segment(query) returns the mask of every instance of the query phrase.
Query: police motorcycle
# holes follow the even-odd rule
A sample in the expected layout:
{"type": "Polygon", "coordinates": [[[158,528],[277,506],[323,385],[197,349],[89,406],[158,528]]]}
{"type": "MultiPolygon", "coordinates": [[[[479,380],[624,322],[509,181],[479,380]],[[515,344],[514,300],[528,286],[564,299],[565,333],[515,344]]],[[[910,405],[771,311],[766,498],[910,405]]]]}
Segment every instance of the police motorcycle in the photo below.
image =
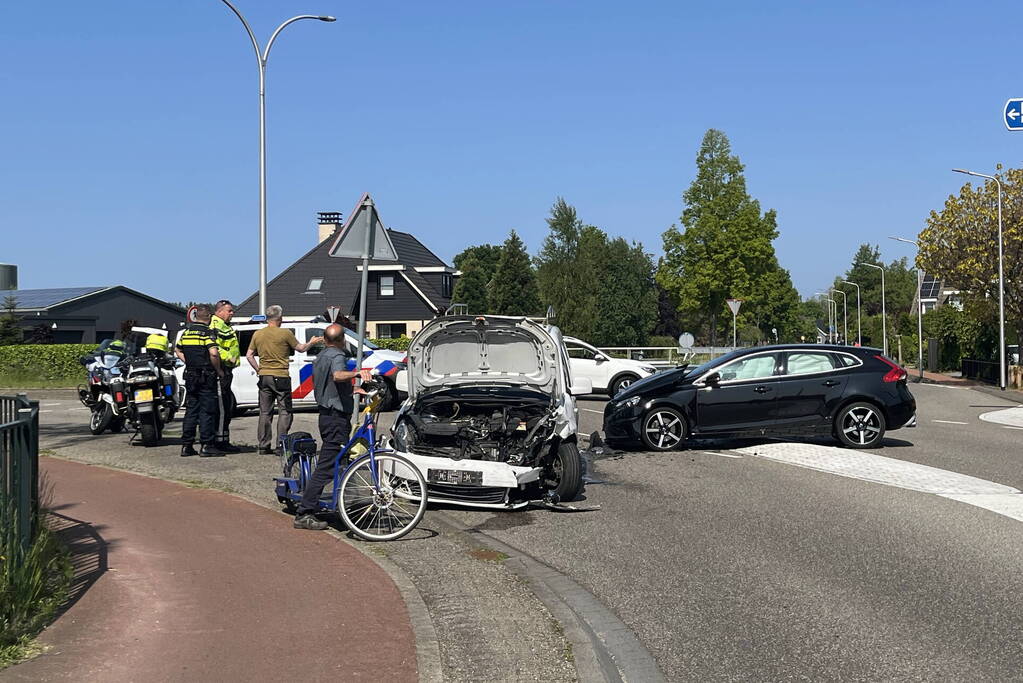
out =
{"type": "Polygon", "coordinates": [[[167,353],[168,341],[165,335],[149,334],[139,354],[129,355],[130,345],[123,345],[125,354],[108,353],[109,345],[105,348],[101,345],[99,353],[89,354],[96,359],[86,365],[90,379],[90,386],[97,386],[96,397],[80,388],[80,398],[92,411],[89,430],[98,435],[108,427],[114,432],[122,431],[126,422],[134,428],[133,440],[138,435],[143,446],[154,446],[160,442],[164,425],[172,420],[177,408],[178,387],[174,369],[178,361],[167,353]]]}
{"type": "Polygon", "coordinates": [[[79,399],[90,411],[89,429],[92,434],[99,435],[109,428],[111,432],[119,432],[123,430],[125,421],[120,412],[111,389],[112,383],[121,373],[120,365],[127,355],[127,346],[124,341],[107,339],[102,342],[98,348],[78,359],[87,371],[86,384],[78,386],[79,399]]]}

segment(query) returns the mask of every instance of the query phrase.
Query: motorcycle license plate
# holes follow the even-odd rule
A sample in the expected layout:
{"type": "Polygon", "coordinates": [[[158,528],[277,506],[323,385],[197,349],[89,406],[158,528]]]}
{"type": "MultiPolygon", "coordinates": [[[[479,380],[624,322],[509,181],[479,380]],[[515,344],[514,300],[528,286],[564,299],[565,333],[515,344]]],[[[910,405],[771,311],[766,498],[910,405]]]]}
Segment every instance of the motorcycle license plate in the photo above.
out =
{"type": "Polygon", "coordinates": [[[430,483],[439,483],[455,485],[473,485],[480,486],[483,482],[482,472],[476,471],[456,470],[428,469],[427,478],[430,483]]]}
{"type": "Polygon", "coordinates": [[[151,401],[153,400],[154,394],[152,389],[144,389],[142,390],[136,390],[134,393],[135,402],[151,401]]]}

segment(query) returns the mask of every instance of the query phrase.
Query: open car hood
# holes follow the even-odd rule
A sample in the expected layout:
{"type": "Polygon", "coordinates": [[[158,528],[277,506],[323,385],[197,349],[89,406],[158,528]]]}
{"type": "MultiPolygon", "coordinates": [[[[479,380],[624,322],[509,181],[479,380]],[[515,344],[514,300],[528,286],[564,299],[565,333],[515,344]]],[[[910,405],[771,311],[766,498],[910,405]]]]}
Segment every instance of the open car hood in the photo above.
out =
{"type": "Polygon", "coordinates": [[[439,387],[446,388],[469,385],[501,384],[532,387],[549,394],[554,392],[559,370],[558,344],[544,326],[526,318],[491,316],[444,316],[431,321],[414,337],[408,353],[408,390],[410,398],[439,387]]]}

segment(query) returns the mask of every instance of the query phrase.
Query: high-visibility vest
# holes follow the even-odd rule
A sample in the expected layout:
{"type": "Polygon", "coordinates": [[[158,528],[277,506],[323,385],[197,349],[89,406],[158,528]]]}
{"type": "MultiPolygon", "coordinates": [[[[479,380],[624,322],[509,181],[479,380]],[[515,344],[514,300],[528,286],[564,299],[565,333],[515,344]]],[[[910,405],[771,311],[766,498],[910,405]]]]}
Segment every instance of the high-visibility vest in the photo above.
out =
{"type": "Polygon", "coordinates": [[[221,363],[227,368],[234,368],[240,363],[240,348],[237,336],[233,328],[219,317],[215,315],[211,317],[210,328],[219,348],[221,363]]]}

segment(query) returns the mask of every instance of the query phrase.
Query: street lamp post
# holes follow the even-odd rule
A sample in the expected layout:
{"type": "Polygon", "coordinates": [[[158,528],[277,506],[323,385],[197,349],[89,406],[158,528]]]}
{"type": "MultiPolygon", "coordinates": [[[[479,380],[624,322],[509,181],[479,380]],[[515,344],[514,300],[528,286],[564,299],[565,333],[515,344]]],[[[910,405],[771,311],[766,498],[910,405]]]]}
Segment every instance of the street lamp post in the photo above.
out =
{"type": "MultiPolygon", "coordinates": [[[[848,345],[847,304],[847,294],[842,290],[836,288],[832,288],[832,292],[843,295],[843,343],[848,345]]],[[[837,326],[837,307],[836,309],[836,328],[837,326]]]]}
{"type": "Polygon", "coordinates": [[[830,344],[831,338],[832,323],[831,314],[832,312],[830,303],[830,299],[826,292],[818,292],[814,294],[821,297],[821,302],[822,308],[826,307],[827,323],[828,329],[826,338],[826,342],[830,344]]]}
{"type": "Polygon", "coordinates": [[[997,184],[998,220],[998,266],[999,290],[999,385],[1002,390],[1006,389],[1007,380],[1006,375],[1005,318],[1004,301],[1003,240],[1002,209],[1002,184],[996,176],[979,173],[963,169],[954,169],[952,171],[991,180],[997,184]]]}
{"type": "Polygon", "coordinates": [[[888,346],[888,341],[886,329],[885,287],[885,283],[884,268],[879,265],[864,262],[860,262],[856,264],[878,269],[881,274],[881,294],[882,318],[883,354],[889,357],[888,346]]]}
{"type": "Polygon", "coordinates": [[[267,265],[267,213],[266,190],[266,128],[265,83],[267,61],[271,48],[280,32],[290,24],[303,19],[313,19],[326,22],[336,22],[335,16],[299,15],[286,20],[275,29],[262,52],[253,31],[244,17],[229,0],[221,0],[240,20],[244,26],[252,43],[257,60],[259,73],[259,201],[260,205],[259,240],[259,313],[264,313],[266,309],[267,265]]]}
{"type": "Polygon", "coordinates": [[[848,281],[843,280],[840,282],[856,287],[857,295],[857,346],[862,346],[861,331],[861,314],[860,291],[860,287],[858,284],[848,281]]]}
{"type": "MultiPolygon", "coordinates": [[[[924,372],[923,368],[922,339],[922,316],[923,312],[922,293],[922,270],[917,263],[917,278],[918,282],[917,291],[917,306],[918,328],[918,371],[920,380],[922,381],[924,372]]],[[[890,239],[915,245],[919,251],[919,244],[917,241],[899,237],[890,237],[890,239]]]]}

